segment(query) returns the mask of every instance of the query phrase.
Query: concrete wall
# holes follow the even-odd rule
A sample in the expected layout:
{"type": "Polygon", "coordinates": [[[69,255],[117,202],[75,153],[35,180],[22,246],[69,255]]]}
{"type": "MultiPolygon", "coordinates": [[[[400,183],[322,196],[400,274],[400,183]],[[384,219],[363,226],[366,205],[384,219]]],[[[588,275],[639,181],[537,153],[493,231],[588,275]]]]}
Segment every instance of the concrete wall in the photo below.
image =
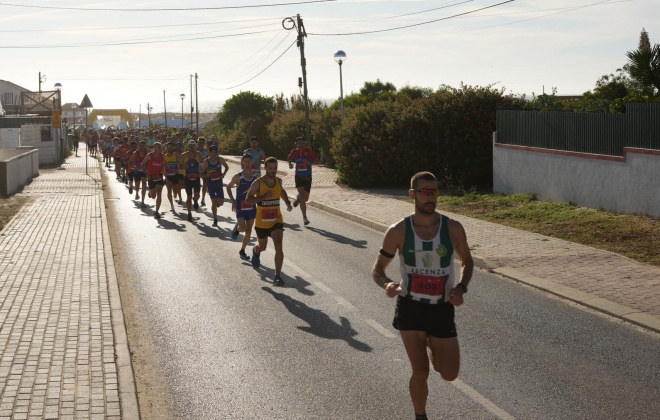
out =
{"type": "MultiPolygon", "coordinates": [[[[21,127],[21,131],[20,146],[32,146],[39,149],[39,163],[46,165],[55,164],[58,162],[57,157],[57,143],[53,140],[45,141],[41,141],[41,129],[42,125],[25,125],[21,127]]],[[[51,130],[51,135],[55,131],[51,130]]]]}
{"type": "Polygon", "coordinates": [[[572,202],[579,206],[605,210],[619,213],[644,214],[660,218],[660,151],[656,150],[625,148],[623,157],[608,156],[493,143],[493,191],[506,194],[527,193],[535,194],[540,201],[572,202]]]}
{"type": "Polygon", "coordinates": [[[14,149],[19,146],[20,129],[16,128],[0,128],[0,149],[14,149]]]}
{"type": "Polygon", "coordinates": [[[13,194],[30,181],[34,177],[39,175],[39,149],[24,149],[12,150],[0,149],[0,195],[5,196],[13,194]]]}

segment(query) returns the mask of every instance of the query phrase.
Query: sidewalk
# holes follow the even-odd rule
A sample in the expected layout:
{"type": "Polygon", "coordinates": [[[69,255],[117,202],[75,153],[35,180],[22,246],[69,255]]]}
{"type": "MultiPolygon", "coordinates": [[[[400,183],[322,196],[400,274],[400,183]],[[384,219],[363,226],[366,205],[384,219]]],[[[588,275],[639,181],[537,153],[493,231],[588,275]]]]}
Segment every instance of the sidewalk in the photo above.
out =
{"type": "MultiPolygon", "coordinates": [[[[469,244],[478,267],[497,273],[523,283],[653,331],[660,332],[660,268],[640,263],[617,254],[538,234],[520,230],[451,213],[445,212],[448,216],[461,222],[466,230],[469,244]]],[[[343,188],[336,185],[335,171],[318,165],[313,172],[313,185],[309,205],[383,232],[390,226],[413,211],[413,205],[390,194],[343,188]]],[[[294,189],[293,173],[285,162],[279,162],[278,169],[288,174],[282,178],[284,186],[291,195],[294,189]]],[[[401,191],[400,195],[406,195],[406,191],[401,191]]]]}
{"type": "Polygon", "coordinates": [[[61,169],[43,170],[20,194],[33,199],[6,226],[0,237],[0,419],[58,419],[75,418],[108,419],[139,419],[136,394],[109,238],[98,161],[92,158],[87,159],[89,177],[85,167],[85,150],[82,144],[81,157],[69,157],[61,169]]]}

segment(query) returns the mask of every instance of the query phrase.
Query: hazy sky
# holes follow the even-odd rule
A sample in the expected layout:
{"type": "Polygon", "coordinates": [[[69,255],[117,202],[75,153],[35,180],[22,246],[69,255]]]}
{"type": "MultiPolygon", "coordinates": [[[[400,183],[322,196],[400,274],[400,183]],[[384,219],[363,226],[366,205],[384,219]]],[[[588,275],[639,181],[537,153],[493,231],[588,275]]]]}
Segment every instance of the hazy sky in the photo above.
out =
{"type": "Polygon", "coordinates": [[[48,91],[57,81],[63,85],[63,102],[80,102],[87,93],[96,108],[124,108],[145,113],[148,102],[156,113],[163,111],[163,89],[169,112],[181,113],[180,93],[185,93],[184,112],[190,111],[190,75],[197,72],[200,110],[216,112],[224,101],[240,91],[252,91],[267,95],[300,93],[296,80],[301,76],[300,51],[295,45],[296,31],[283,29],[282,20],[300,14],[309,37],[305,39],[309,98],[331,100],[339,97],[339,67],[332,57],[337,50],[344,50],[348,57],[343,66],[344,95],[358,91],[365,81],[389,81],[399,88],[407,85],[425,87],[494,84],[516,94],[549,93],[554,86],[560,95],[578,94],[593,88],[600,75],[612,73],[626,63],[625,52],[637,48],[641,28],[647,29],[652,44],[660,42],[660,1],[536,0],[371,1],[367,0],[303,1],[281,0],[95,1],[75,0],[12,0],[0,3],[0,78],[37,91],[39,71],[46,76],[42,88],[48,91]]]}

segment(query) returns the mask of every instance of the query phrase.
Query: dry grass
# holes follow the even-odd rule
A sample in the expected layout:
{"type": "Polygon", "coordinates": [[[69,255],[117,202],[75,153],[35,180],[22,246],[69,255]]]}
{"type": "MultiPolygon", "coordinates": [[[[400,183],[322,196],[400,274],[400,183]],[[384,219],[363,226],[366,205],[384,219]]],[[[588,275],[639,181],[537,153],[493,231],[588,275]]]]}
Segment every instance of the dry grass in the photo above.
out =
{"type": "Polygon", "coordinates": [[[14,217],[23,206],[29,203],[31,199],[27,197],[23,196],[12,196],[8,198],[0,198],[0,231],[4,228],[7,223],[14,217]]]}
{"type": "Polygon", "coordinates": [[[446,196],[439,197],[438,204],[439,209],[524,230],[530,231],[610,251],[644,263],[660,266],[660,219],[646,216],[626,215],[578,207],[569,203],[538,202],[532,195],[526,194],[511,195],[470,193],[460,197],[446,196]]]}

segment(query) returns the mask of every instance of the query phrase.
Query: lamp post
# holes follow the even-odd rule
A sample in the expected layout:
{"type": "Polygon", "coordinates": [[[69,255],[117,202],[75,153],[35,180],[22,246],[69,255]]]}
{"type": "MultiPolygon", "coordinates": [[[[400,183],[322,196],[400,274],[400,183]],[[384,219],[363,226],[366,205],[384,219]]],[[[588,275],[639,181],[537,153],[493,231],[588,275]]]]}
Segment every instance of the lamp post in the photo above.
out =
{"type": "Polygon", "coordinates": [[[181,92],[180,96],[182,104],[181,119],[181,127],[183,130],[184,126],[184,104],[185,94],[181,92]]]}
{"type": "Polygon", "coordinates": [[[54,87],[57,91],[57,95],[53,105],[53,112],[58,114],[59,125],[55,127],[57,130],[56,132],[59,137],[59,141],[55,144],[59,145],[59,153],[58,153],[60,160],[64,160],[63,144],[61,122],[61,94],[62,84],[58,82],[54,84],[54,87]]]}
{"type": "Polygon", "coordinates": [[[334,60],[339,64],[340,76],[340,87],[341,109],[341,121],[343,125],[345,116],[344,107],[343,89],[342,70],[342,65],[344,61],[346,61],[347,57],[346,53],[342,50],[338,50],[334,55],[334,60]]]}
{"type": "Polygon", "coordinates": [[[148,118],[148,123],[150,129],[151,127],[151,114],[152,106],[151,108],[149,103],[147,104],[148,118]]]}

